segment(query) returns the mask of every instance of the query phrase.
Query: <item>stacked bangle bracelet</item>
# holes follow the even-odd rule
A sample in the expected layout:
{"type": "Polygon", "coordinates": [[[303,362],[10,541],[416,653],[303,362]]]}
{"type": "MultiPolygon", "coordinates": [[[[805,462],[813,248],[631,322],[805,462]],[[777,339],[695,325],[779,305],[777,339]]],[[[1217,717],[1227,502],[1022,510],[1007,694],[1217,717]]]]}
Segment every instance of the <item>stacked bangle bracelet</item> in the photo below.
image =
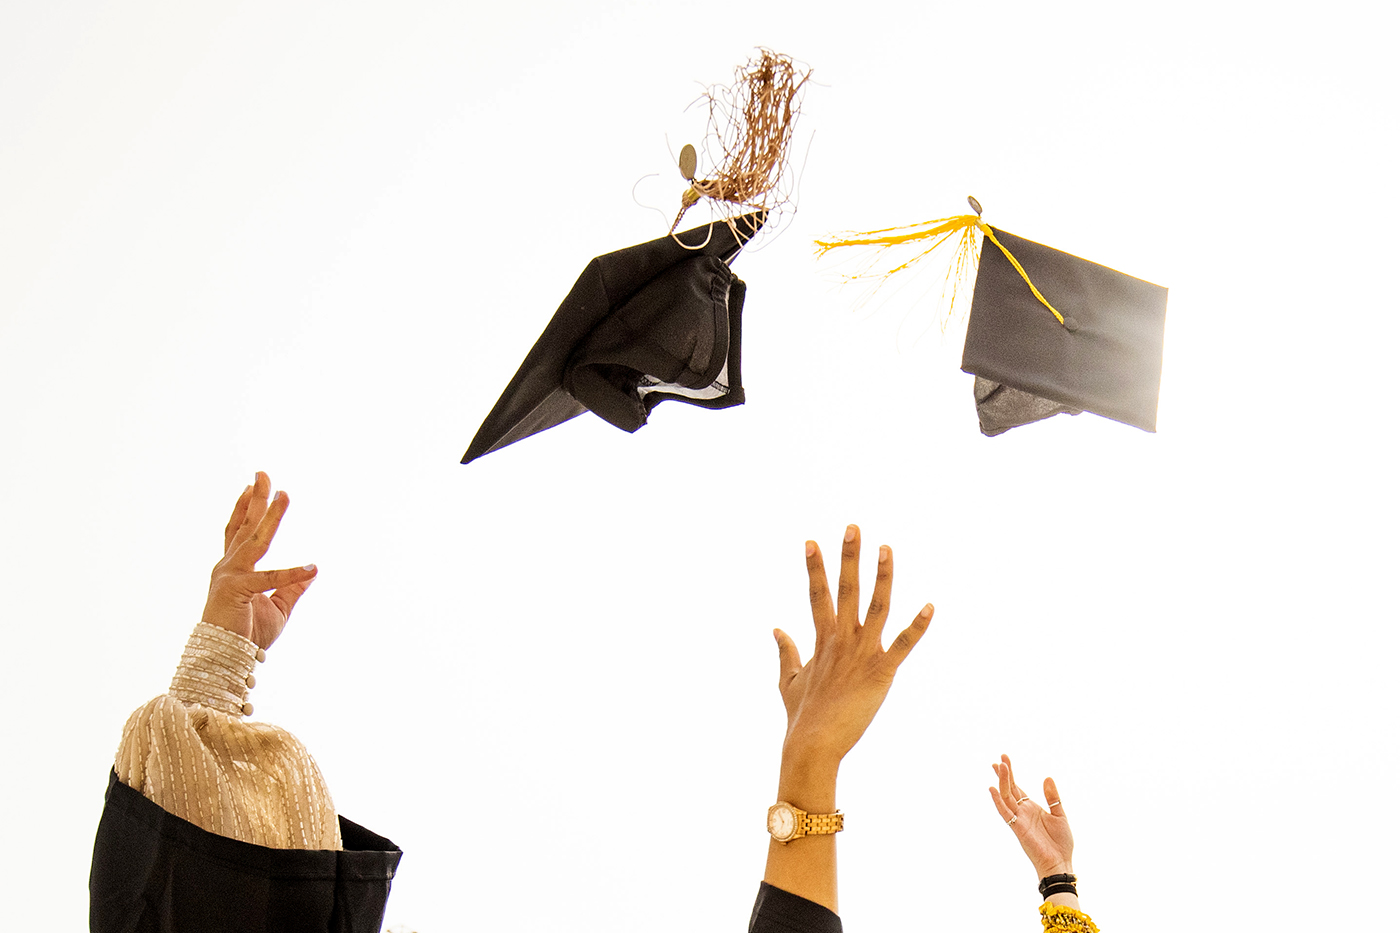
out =
{"type": "Polygon", "coordinates": [[[1044,899],[1054,894],[1067,893],[1077,895],[1077,875],[1065,873],[1050,875],[1041,879],[1039,883],[1039,891],[1044,899]]]}

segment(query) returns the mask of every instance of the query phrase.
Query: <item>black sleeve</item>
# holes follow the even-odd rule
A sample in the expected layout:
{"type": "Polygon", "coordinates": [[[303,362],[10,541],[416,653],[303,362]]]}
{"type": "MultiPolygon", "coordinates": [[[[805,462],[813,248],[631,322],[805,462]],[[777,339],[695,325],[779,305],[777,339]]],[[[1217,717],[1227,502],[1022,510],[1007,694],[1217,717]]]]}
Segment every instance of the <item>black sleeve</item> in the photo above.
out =
{"type": "Polygon", "coordinates": [[[821,905],[765,883],[761,883],[748,928],[749,933],[842,933],[842,924],[838,915],[821,905]]]}

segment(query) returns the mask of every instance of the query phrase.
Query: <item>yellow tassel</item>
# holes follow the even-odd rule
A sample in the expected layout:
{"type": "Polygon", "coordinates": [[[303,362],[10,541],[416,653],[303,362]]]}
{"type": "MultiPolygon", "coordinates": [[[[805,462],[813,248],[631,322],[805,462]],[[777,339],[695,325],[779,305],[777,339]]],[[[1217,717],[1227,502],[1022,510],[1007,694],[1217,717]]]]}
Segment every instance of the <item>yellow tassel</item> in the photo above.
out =
{"type": "Polygon", "coordinates": [[[954,236],[958,238],[954,260],[947,275],[954,278],[952,302],[956,303],[957,286],[977,260],[976,232],[980,230],[1008,259],[1038,300],[1064,325],[1064,316],[1048,302],[1032,282],[1022,266],[998,240],[992,230],[975,213],[933,220],[908,226],[885,228],[859,233],[851,233],[837,239],[815,241],[819,258],[835,248],[851,246],[869,246],[881,251],[908,243],[933,242],[914,257],[881,273],[859,273],[848,278],[876,277],[883,279],[905,269],[929,255],[954,236]]]}
{"type": "Polygon", "coordinates": [[[1034,295],[1055,317],[1061,325],[1065,325],[1065,317],[1050,304],[1031,281],[1029,277],[1021,265],[1015,258],[996,238],[991,228],[979,221],[978,225],[984,233],[1003,253],[1026,283],[1034,295]]]}

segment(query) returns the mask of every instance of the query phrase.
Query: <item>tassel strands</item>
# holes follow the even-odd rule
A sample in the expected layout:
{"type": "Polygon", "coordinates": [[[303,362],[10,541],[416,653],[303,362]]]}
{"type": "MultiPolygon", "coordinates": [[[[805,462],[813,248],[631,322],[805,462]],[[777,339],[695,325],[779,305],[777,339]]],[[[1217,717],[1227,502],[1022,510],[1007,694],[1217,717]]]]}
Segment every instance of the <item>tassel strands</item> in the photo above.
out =
{"type": "Polygon", "coordinates": [[[892,276],[922,261],[952,240],[954,255],[945,275],[945,296],[951,292],[949,305],[956,308],[958,293],[976,269],[978,257],[978,218],[973,215],[961,215],[912,225],[846,233],[830,239],[814,241],[820,258],[832,250],[845,247],[871,247],[876,251],[861,271],[845,277],[849,281],[868,279],[877,280],[872,293],[877,290],[892,276]],[[907,244],[922,246],[922,250],[903,262],[881,269],[876,268],[886,251],[899,249],[907,244]]]}
{"type": "Polygon", "coordinates": [[[735,83],[729,87],[711,86],[699,99],[707,102],[710,115],[703,150],[715,167],[708,178],[690,178],[691,184],[682,194],[680,210],[670,230],[674,233],[688,209],[706,198],[735,214],[755,210],[764,212],[781,207],[788,197],[780,190],[787,172],[794,123],[800,112],[801,92],[812,72],[799,66],[791,57],[760,48],[758,56],[736,70],[735,83]]]}
{"type": "Polygon", "coordinates": [[[958,288],[975,269],[978,255],[976,235],[979,231],[1005,255],[1038,300],[1047,308],[1060,324],[1071,330],[1076,328],[1038,290],[1016,258],[998,241],[992,229],[982,221],[980,207],[974,198],[969,197],[969,202],[978,213],[937,219],[918,224],[845,234],[833,239],[815,241],[819,258],[834,249],[853,246],[873,247],[880,252],[907,244],[923,244],[932,240],[923,250],[911,258],[884,271],[872,272],[867,270],[851,275],[847,279],[878,278],[880,282],[922,260],[956,236],[955,256],[945,277],[952,280],[951,304],[956,305],[958,288]]]}

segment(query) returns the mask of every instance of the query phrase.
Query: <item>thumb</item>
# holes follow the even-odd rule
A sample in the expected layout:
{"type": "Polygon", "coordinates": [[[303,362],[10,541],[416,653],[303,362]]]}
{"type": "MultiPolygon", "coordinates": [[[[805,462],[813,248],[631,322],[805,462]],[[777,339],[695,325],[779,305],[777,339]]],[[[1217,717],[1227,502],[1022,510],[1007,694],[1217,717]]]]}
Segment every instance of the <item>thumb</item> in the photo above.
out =
{"type": "Polygon", "coordinates": [[[1062,817],[1066,816],[1063,806],[1060,802],[1060,797],[1057,788],[1053,779],[1047,776],[1043,783],[1043,788],[1047,801],[1047,807],[1052,815],[1062,817]]]}
{"type": "Polygon", "coordinates": [[[799,652],[796,646],[789,636],[780,629],[774,629],[773,633],[778,646],[780,669],[779,685],[780,691],[785,689],[795,676],[801,671],[802,665],[799,652]]]}

